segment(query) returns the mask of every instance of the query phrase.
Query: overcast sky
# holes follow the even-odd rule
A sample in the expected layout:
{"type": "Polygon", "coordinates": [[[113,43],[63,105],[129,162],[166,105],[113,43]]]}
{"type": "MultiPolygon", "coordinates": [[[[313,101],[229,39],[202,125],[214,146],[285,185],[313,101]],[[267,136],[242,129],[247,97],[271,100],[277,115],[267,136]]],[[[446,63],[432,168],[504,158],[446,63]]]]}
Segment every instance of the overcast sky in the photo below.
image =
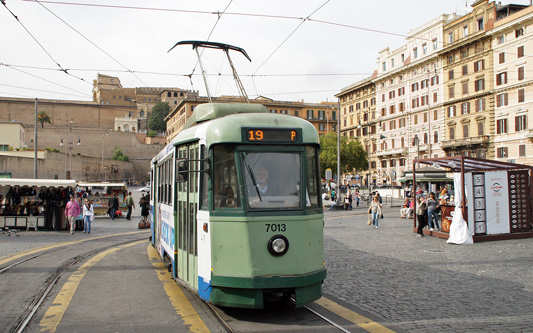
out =
{"type": "MultiPolygon", "coordinates": [[[[387,47],[394,49],[403,45],[409,31],[443,14],[465,14],[473,0],[329,0],[217,0],[174,1],[166,0],[137,1],[133,0],[87,0],[43,1],[5,0],[6,6],[0,6],[0,96],[92,101],[92,82],[99,73],[120,77],[123,87],[173,87],[198,90],[202,96],[207,96],[195,53],[190,46],[179,46],[167,53],[176,42],[186,40],[207,40],[230,44],[244,49],[251,58],[252,63],[236,51],[230,54],[247,92],[252,99],[260,95],[278,100],[315,102],[336,100],[334,95],[347,86],[371,75],[376,67],[377,53],[387,47]]],[[[223,51],[206,49],[202,57],[212,96],[239,95],[223,51]]],[[[502,3],[529,4],[529,0],[502,1],[502,3]]]]}

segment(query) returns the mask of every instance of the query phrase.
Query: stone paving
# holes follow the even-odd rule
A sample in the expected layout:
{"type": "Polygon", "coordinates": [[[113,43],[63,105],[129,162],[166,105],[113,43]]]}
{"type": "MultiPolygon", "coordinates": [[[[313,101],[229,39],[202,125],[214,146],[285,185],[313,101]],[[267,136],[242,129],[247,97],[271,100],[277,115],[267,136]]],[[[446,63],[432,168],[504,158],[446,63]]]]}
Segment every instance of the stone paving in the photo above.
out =
{"type": "Polygon", "coordinates": [[[325,211],[325,247],[328,276],[324,284],[324,293],[394,330],[401,331],[455,331],[459,332],[486,331],[533,332],[533,239],[484,242],[471,245],[448,245],[445,240],[427,236],[419,239],[412,230],[413,221],[399,218],[399,208],[385,207],[384,212],[385,218],[379,221],[379,230],[367,225],[368,215],[365,208],[361,207],[350,211],[325,211]]]}

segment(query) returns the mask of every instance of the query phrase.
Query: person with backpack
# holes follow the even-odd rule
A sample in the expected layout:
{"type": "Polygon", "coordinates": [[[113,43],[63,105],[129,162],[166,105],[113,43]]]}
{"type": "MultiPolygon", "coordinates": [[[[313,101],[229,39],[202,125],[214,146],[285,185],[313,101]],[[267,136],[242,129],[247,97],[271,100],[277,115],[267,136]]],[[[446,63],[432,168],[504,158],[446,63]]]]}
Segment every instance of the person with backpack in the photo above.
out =
{"type": "Polygon", "coordinates": [[[84,200],[83,211],[84,233],[90,233],[91,231],[91,222],[93,221],[94,217],[94,209],[92,204],[90,200],[86,199],[84,200]]]}

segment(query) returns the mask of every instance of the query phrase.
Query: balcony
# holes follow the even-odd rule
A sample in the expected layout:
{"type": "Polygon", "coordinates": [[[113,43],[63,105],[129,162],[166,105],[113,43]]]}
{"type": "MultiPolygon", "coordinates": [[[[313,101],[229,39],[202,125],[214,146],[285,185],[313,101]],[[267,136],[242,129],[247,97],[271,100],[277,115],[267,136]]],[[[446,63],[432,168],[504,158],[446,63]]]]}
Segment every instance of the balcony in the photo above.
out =
{"type": "Polygon", "coordinates": [[[486,135],[485,136],[481,136],[466,138],[450,140],[445,140],[441,142],[441,148],[444,149],[448,149],[456,147],[461,147],[479,145],[485,145],[489,143],[489,137],[490,136],[486,135]]]}
{"type": "Polygon", "coordinates": [[[376,152],[376,156],[379,157],[391,156],[396,155],[406,155],[408,151],[409,150],[405,147],[401,147],[399,148],[387,149],[385,150],[376,152]]]}

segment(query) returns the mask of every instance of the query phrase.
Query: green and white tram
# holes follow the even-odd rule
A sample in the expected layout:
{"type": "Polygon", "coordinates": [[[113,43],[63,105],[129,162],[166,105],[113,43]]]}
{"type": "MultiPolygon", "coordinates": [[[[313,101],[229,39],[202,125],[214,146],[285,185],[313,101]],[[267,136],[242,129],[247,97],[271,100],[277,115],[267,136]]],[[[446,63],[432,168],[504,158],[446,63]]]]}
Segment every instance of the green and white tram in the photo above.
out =
{"type": "Polygon", "coordinates": [[[318,133],[312,124],[298,117],[269,113],[264,106],[257,104],[228,104],[210,103],[199,105],[176,138],[152,160],[151,170],[152,198],[152,243],[169,266],[174,278],[197,291],[201,298],[216,305],[249,308],[262,308],[266,302],[294,297],[297,307],[321,298],[321,286],[326,276],[323,236],[323,213],[320,193],[318,133]]]}

